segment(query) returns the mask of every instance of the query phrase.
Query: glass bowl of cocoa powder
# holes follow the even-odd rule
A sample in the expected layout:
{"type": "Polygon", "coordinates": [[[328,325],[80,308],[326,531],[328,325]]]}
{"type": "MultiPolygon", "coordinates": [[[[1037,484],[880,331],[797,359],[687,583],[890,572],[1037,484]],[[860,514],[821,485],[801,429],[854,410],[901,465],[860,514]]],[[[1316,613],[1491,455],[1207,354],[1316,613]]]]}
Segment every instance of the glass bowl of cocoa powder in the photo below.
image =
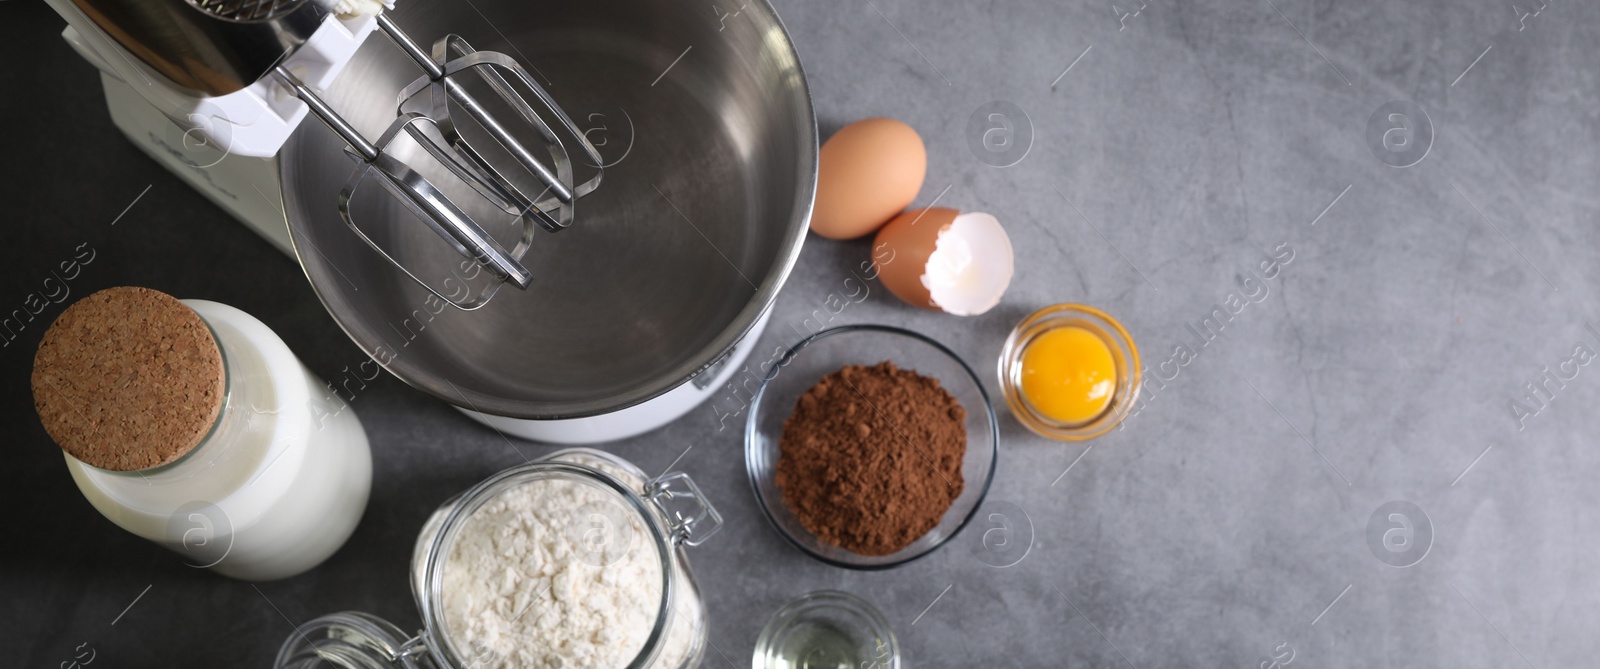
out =
{"type": "Polygon", "coordinates": [[[751,401],[745,434],[746,467],[756,499],[778,534],[805,553],[827,564],[854,569],[886,569],[922,557],[946,543],[968,523],[989,491],[997,458],[998,428],[993,406],[976,373],[951,350],[922,334],[890,326],[850,325],[823,330],[797,344],[774,363],[751,401]]]}

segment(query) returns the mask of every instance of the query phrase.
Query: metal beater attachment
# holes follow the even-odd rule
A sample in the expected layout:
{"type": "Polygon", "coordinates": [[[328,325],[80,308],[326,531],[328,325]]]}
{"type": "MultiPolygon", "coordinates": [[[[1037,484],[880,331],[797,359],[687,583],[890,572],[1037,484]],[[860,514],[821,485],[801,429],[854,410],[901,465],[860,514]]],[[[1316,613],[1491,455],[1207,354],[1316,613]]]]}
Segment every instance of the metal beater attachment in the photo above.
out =
{"type": "Polygon", "coordinates": [[[522,262],[537,226],[554,233],[573,224],[576,200],[598,188],[603,173],[601,156],[570,118],[516,61],[499,52],[475,50],[460,36],[445,35],[427,53],[384,14],[376,18],[380,29],[425,72],[397,98],[397,116],[375,143],[370,142],[283,66],[275,67],[272,73],[322,121],[348,144],[348,154],[359,163],[339,197],[340,216],[367,244],[439,298],[465,311],[484,306],[505,282],[527,289],[533,278],[522,262]],[[369,189],[359,188],[370,180],[438,235],[449,249],[471,260],[445,264],[425,250],[396,247],[388,228],[397,224],[389,206],[366,222],[355,212],[369,189]],[[563,141],[544,118],[551,115],[561,133],[579,145],[592,174],[581,183],[563,141]],[[529,146],[548,154],[543,161],[529,146]]]}

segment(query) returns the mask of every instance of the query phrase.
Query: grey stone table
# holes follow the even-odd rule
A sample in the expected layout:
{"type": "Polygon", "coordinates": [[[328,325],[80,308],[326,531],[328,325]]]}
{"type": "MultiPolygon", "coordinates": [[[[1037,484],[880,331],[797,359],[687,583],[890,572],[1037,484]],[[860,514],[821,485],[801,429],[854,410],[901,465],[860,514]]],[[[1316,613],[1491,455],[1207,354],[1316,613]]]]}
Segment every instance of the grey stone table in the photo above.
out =
{"type": "MultiPolygon", "coordinates": [[[[710,667],[745,667],[766,614],[811,588],[847,588],[876,602],[897,629],[908,666],[1131,667],[1246,666],[1592,666],[1600,623],[1599,476],[1600,382],[1586,364],[1600,345],[1599,280],[1600,8],[1576,2],[1267,2],[783,0],[779,5],[804,59],[824,133],[860,116],[893,115],[923,132],[931,164],[920,201],[994,213],[1011,231],[1019,272],[1000,308],[970,320],[912,310],[880,289],[832,319],[908,326],[942,340],[987,374],[1008,328],[1031,309],[1064,300],[1096,304],[1124,320],[1157,380],[1126,428],[1084,445],[1045,442],[1002,414],[1002,457],[983,518],[930,558],[889,572],[857,573],[824,566],[790,549],[761,519],[744,479],[740,439],[705,407],[653,434],[606,447],[653,470],[674,461],[702,481],[727,518],[725,531],[693,554],[712,619],[710,667]],[[1022,160],[981,142],[992,101],[1003,101],[1022,160]],[[1022,554],[984,550],[984,534],[1005,522],[1022,554]]],[[[506,440],[387,376],[355,397],[378,458],[370,510],[348,545],[321,568],[289,581],[252,586],[183,567],[171,554],[114,529],[79,496],[31,412],[26,378],[42,321],[0,346],[7,457],[0,636],[18,666],[58,666],[93,650],[95,666],[261,666],[297,622],[334,610],[364,609],[414,627],[417,618],[405,583],[410,545],[424,517],[446,496],[548,447],[506,440]]],[[[324,378],[363,359],[322,310],[295,265],[135,151],[107,122],[93,71],[56,38],[61,22],[36,0],[0,1],[6,218],[0,253],[0,313],[19,307],[81,243],[98,255],[67,287],[74,296],[127,282],[235,305],[267,321],[324,378]]],[[[810,239],[761,347],[791,344],[868,246],[810,239]]]]}

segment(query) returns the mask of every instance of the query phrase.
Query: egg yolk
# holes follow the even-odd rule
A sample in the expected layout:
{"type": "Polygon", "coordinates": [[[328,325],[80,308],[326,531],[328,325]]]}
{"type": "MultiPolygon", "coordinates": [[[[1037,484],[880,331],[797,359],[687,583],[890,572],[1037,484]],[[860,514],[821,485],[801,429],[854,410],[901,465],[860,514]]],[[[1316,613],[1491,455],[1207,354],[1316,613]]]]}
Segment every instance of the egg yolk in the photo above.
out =
{"type": "Polygon", "coordinates": [[[1036,336],[1028,343],[1021,356],[1021,391],[1030,406],[1044,416],[1061,424],[1077,424],[1089,421],[1100,415],[1111,402],[1116,384],[1117,371],[1111,350],[1103,339],[1087,329],[1070,325],[1049,330],[1036,336]]]}

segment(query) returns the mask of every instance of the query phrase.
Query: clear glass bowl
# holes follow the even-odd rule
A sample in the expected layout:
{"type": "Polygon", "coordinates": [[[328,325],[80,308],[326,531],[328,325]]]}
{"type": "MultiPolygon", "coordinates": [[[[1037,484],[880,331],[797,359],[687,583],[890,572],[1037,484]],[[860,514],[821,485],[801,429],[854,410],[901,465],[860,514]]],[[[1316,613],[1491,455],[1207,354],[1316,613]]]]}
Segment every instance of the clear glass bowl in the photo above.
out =
{"type": "Polygon", "coordinates": [[[795,345],[769,371],[754,397],[746,425],[745,446],[747,471],[755,496],[769,521],[786,540],[812,557],[835,566],[867,570],[890,568],[924,556],[949,540],[970,520],[989,490],[997,458],[998,430],[994,409],[976,374],[954,353],[936,341],[907,330],[879,325],[849,325],[821,331],[795,345]],[[934,378],[966,409],[967,449],[962,463],[963,491],[932,530],[896,553],[880,556],[861,555],[824,542],[804,527],[788,507],[775,480],[783,424],[801,395],[823,377],[849,364],[872,365],[888,360],[901,368],[934,378]]]}
{"type": "Polygon", "coordinates": [[[1026,317],[1012,330],[1003,347],[998,364],[999,381],[1008,406],[1018,421],[1037,434],[1049,438],[1068,441],[1084,440],[1099,436],[1113,429],[1123,421],[1136,403],[1140,387],[1141,365],[1137,348],[1133,340],[1119,322],[1100,310],[1080,304],[1059,304],[1043,308],[1026,317]],[[1077,327],[1088,331],[1100,338],[1110,349],[1115,367],[1116,381],[1111,401],[1101,413],[1088,421],[1072,424],[1058,422],[1035,410],[1021,391],[1021,360],[1024,351],[1033,339],[1043,333],[1060,327],[1077,327]]]}
{"type": "Polygon", "coordinates": [[[841,667],[883,669],[900,669],[900,654],[897,640],[888,622],[878,610],[860,597],[841,591],[824,590],[806,594],[786,604],[771,617],[756,641],[752,669],[797,669],[817,667],[841,667]]]}

